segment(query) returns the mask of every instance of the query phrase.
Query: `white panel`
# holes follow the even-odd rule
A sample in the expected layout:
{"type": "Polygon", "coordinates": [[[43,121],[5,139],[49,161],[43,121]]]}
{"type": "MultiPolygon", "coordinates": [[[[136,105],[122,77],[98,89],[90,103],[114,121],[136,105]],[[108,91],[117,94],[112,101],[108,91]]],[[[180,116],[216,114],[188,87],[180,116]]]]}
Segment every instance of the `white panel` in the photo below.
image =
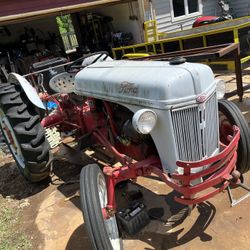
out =
{"type": "Polygon", "coordinates": [[[237,16],[235,17],[240,17],[250,15],[250,0],[231,0],[230,2],[230,6],[233,10],[233,13],[237,16]]]}
{"type": "Polygon", "coordinates": [[[203,15],[206,16],[216,16],[220,15],[220,8],[218,4],[218,1],[216,0],[204,0],[202,1],[203,5],[203,15]]]}
{"type": "MultiPolygon", "coordinates": [[[[172,21],[171,12],[171,6],[170,1],[172,0],[153,0],[153,7],[155,11],[158,27],[158,31],[161,32],[167,32],[178,31],[182,29],[186,29],[191,28],[193,23],[198,16],[187,18],[183,20],[176,22],[177,21],[172,21]]],[[[201,11],[201,15],[214,15],[218,14],[218,5],[217,0],[202,0],[201,2],[202,6],[201,11]]]]}

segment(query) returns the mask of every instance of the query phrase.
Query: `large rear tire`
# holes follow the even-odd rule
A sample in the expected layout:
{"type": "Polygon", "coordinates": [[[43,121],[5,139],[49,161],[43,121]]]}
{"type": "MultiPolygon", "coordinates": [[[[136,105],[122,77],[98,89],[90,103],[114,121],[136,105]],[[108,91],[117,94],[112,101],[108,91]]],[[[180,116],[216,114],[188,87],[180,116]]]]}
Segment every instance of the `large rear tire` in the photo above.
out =
{"type": "Polygon", "coordinates": [[[98,250],[118,250],[122,249],[122,241],[119,237],[119,233],[117,224],[115,216],[114,216],[109,219],[104,219],[102,211],[102,208],[105,208],[107,204],[107,194],[106,183],[105,178],[101,170],[97,164],[91,164],[84,167],[81,172],[80,179],[80,184],[81,202],[84,220],[89,237],[92,244],[93,249],[98,250]]]}
{"type": "Polygon", "coordinates": [[[238,155],[237,164],[237,170],[242,174],[247,172],[250,168],[250,130],[248,125],[245,119],[237,105],[227,100],[219,100],[220,127],[220,137],[221,141],[225,144],[226,144],[230,143],[227,140],[227,136],[233,134],[233,131],[232,126],[235,125],[239,127],[240,129],[241,135],[238,146],[238,152],[237,150],[238,155]]]}
{"type": "Polygon", "coordinates": [[[38,182],[48,177],[50,170],[49,166],[47,166],[50,156],[50,147],[45,136],[44,130],[40,123],[40,118],[34,106],[27,97],[20,86],[9,83],[0,85],[0,126],[6,142],[14,158],[19,169],[26,179],[32,182],[38,182]]]}

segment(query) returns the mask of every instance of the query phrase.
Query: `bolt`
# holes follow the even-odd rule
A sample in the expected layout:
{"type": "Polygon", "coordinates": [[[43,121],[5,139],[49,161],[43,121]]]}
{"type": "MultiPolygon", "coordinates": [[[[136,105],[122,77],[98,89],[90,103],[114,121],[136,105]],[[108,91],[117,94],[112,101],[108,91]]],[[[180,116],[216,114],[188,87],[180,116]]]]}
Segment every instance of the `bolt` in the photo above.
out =
{"type": "Polygon", "coordinates": [[[239,180],[241,176],[241,173],[239,171],[235,170],[231,173],[231,174],[233,178],[233,180],[232,178],[233,183],[237,183],[239,180]]]}

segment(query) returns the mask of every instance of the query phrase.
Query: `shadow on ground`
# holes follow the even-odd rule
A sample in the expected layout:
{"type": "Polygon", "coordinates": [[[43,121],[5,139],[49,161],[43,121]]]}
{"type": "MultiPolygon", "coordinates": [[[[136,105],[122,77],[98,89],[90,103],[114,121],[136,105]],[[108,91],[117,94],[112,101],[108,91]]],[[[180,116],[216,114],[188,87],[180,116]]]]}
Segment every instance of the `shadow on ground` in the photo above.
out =
{"type": "MultiPolygon", "coordinates": [[[[197,215],[196,220],[190,227],[190,229],[180,228],[183,222],[189,219],[187,207],[184,206],[175,202],[173,197],[177,195],[176,191],[171,192],[166,195],[159,195],[140,185],[129,182],[128,185],[116,190],[116,195],[119,206],[118,209],[127,204],[126,196],[124,196],[124,193],[134,190],[140,190],[143,194],[143,201],[149,210],[156,209],[158,212],[163,211],[162,216],[156,220],[151,220],[150,224],[145,227],[143,230],[132,237],[123,232],[122,237],[124,241],[125,249],[128,249],[126,242],[139,239],[141,241],[146,243],[154,249],[160,250],[161,249],[169,249],[183,245],[184,245],[196,238],[198,238],[202,241],[211,241],[212,237],[205,232],[205,231],[212,221],[215,215],[216,211],[215,207],[211,203],[207,202],[199,204],[196,208],[198,216],[197,215]],[[170,230],[171,228],[171,232],[167,232],[170,230]]],[[[66,250],[77,250],[90,249],[90,244],[85,226],[84,224],[75,229],[75,230],[72,234],[67,244],[66,250]]],[[[73,199],[72,202],[79,208],[79,199],[73,199]]],[[[61,186],[59,190],[63,192],[66,190],[61,186]]],[[[73,187],[77,190],[77,185],[73,187]]],[[[150,248],[144,248],[149,250],[150,248]]],[[[67,193],[65,193],[66,197],[67,193]]]]}
{"type": "Polygon", "coordinates": [[[91,244],[88,237],[86,229],[85,224],[83,224],[77,228],[73,233],[69,240],[67,245],[65,249],[68,250],[82,250],[91,249],[91,244]]]}
{"type": "MultiPolygon", "coordinates": [[[[183,234],[184,228],[178,229],[174,232],[172,232],[176,226],[173,226],[171,232],[164,235],[155,233],[146,233],[139,239],[146,242],[150,245],[155,249],[169,249],[183,245],[184,245],[196,238],[200,238],[200,241],[204,242],[207,241],[211,241],[212,237],[208,234],[205,231],[212,221],[215,215],[216,209],[211,203],[207,202],[206,203],[202,203],[197,206],[197,209],[199,214],[195,222],[192,226],[187,232],[183,234]]],[[[177,221],[177,224],[181,224],[185,219],[190,219],[187,217],[183,218],[179,221],[177,221]]]]}
{"type": "MultiPolygon", "coordinates": [[[[189,219],[187,215],[187,208],[175,202],[173,197],[178,194],[174,191],[164,195],[159,195],[140,185],[129,182],[128,185],[123,186],[116,191],[116,195],[120,208],[126,206],[127,202],[126,198],[123,194],[132,190],[140,190],[144,197],[143,201],[149,210],[155,209],[162,212],[162,216],[156,220],[152,220],[149,225],[144,228],[141,232],[132,237],[124,233],[123,234],[125,245],[127,240],[133,240],[137,239],[146,243],[156,249],[168,249],[185,244],[197,237],[202,241],[209,241],[213,238],[204,232],[211,222],[216,212],[215,207],[209,202],[199,204],[196,208],[198,211],[198,216],[195,222],[187,232],[183,234],[184,228],[178,228],[184,221],[189,219]],[[175,232],[172,231],[176,228],[175,232]],[[168,231],[171,229],[170,234],[168,231]]],[[[38,184],[32,184],[27,182],[20,174],[14,162],[10,162],[0,168],[0,192],[4,197],[11,196],[16,199],[23,199],[38,193],[45,189],[50,185],[52,190],[56,189],[66,197],[79,209],[81,209],[79,197],[73,197],[79,189],[79,175],[82,167],[78,166],[62,161],[57,161],[54,165],[54,173],[51,179],[38,184]]],[[[90,244],[84,224],[75,229],[68,242],[66,249],[71,250],[90,249],[90,244]]],[[[158,178],[153,177],[151,178],[144,178],[146,182],[159,182],[158,178]]],[[[88,163],[93,162],[93,159],[88,159],[88,163]]]]}
{"type": "Polygon", "coordinates": [[[40,192],[50,185],[49,184],[50,180],[48,179],[39,183],[29,183],[20,173],[16,164],[12,161],[9,162],[0,167],[0,193],[4,198],[8,197],[19,200],[27,198],[40,192]]]}
{"type": "Polygon", "coordinates": [[[53,165],[53,172],[50,177],[38,183],[30,183],[21,175],[19,170],[9,153],[0,163],[0,193],[4,198],[8,197],[19,200],[24,199],[39,193],[44,190],[50,185],[54,185],[59,186],[70,181],[74,180],[79,181],[79,174],[81,170],[82,166],[87,165],[85,164],[94,163],[92,159],[84,155],[84,159],[81,165],[75,165],[63,160],[55,161],[53,165]]]}

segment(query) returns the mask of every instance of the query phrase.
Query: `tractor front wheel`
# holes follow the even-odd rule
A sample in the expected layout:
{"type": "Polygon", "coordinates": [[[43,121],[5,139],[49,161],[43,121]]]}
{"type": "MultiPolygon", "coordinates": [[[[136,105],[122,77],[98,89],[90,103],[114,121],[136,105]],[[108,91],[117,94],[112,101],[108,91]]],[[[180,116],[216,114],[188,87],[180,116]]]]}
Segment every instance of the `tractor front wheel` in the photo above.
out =
{"type": "Polygon", "coordinates": [[[241,135],[238,146],[238,151],[237,169],[241,174],[245,173],[250,170],[250,130],[248,125],[245,119],[237,105],[230,101],[226,100],[219,100],[219,108],[220,130],[220,139],[225,145],[229,144],[227,137],[233,134],[233,125],[239,127],[241,135]]]}
{"type": "Polygon", "coordinates": [[[106,208],[107,202],[107,191],[105,178],[101,170],[97,164],[91,164],[84,167],[81,172],[80,179],[80,189],[82,210],[85,224],[91,242],[94,249],[99,250],[99,249],[112,250],[118,250],[122,249],[122,241],[120,237],[116,220],[115,215],[108,219],[104,218],[102,210],[106,208]]]}

